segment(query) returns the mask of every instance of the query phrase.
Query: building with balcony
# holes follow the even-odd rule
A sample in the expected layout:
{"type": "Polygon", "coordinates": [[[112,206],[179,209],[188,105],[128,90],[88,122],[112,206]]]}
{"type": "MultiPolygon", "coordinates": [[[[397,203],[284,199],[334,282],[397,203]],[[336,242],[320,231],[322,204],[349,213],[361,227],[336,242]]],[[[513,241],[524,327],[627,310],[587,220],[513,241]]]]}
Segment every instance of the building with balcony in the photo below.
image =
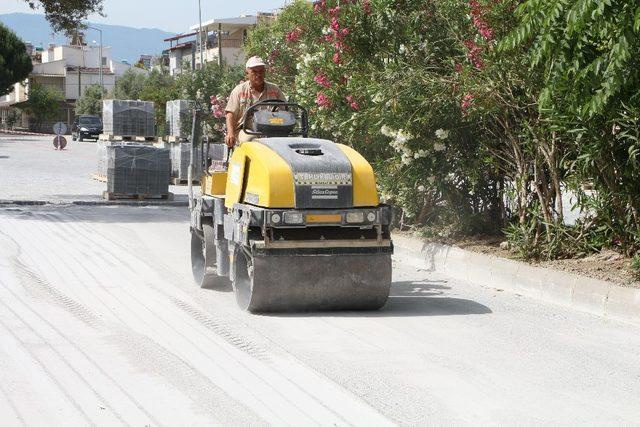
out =
{"type": "Polygon", "coordinates": [[[201,56],[204,63],[211,62],[217,63],[222,62],[229,65],[243,65],[246,59],[242,48],[249,31],[259,23],[266,20],[275,19],[276,15],[272,13],[257,12],[257,15],[244,15],[234,18],[212,19],[202,23],[202,30],[199,24],[191,26],[189,32],[165,39],[170,45],[166,52],[169,57],[169,70],[171,75],[177,75],[185,69],[201,68],[201,56]],[[197,42],[202,39],[202,43],[197,42]]]}

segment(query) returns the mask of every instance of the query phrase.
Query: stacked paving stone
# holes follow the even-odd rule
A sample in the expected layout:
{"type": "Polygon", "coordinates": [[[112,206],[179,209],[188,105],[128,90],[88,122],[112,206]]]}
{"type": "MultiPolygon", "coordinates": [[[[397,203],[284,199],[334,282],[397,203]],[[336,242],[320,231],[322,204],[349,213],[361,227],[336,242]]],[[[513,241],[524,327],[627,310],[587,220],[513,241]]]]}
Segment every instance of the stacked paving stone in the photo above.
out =
{"type": "Polygon", "coordinates": [[[107,192],[118,195],[136,195],[163,196],[169,193],[168,189],[170,178],[170,170],[171,166],[168,149],[157,148],[149,145],[135,144],[113,144],[106,147],[107,157],[107,192]]]}
{"type": "MultiPolygon", "coordinates": [[[[188,170],[190,162],[190,153],[191,143],[174,143],[170,145],[171,155],[171,159],[172,177],[177,180],[184,181],[188,180],[188,170]]],[[[196,147],[194,179],[198,179],[202,172],[200,147],[196,147]]]]}
{"type": "Polygon", "coordinates": [[[103,133],[109,135],[124,136],[155,137],[155,110],[153,102],[145,101],[119,100],[103,100],[103,133]]]}
{"type": "Polygon", "coordinates": [[[172,100],[166,102],[166,127],[167,135],[178,138],[189,138],[191,132],[192,122],[192,116],[191,109],[193,105],[193,102],[188,100],[172,100]]]}

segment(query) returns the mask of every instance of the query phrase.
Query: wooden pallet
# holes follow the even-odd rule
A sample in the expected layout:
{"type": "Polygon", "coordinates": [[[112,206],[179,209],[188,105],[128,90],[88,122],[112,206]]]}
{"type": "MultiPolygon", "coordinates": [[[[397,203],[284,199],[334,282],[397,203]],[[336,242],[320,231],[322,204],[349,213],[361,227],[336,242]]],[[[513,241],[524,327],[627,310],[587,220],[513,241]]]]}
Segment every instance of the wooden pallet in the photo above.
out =
{"type": "Polygon", "coordinates": [[[146,200],[169,200],[169,201],[174,199],[174,194],[170,192],[166,194],[157,195],[143,194],[120,194],[103,191],[103,198],[106,200],[119,200],[123,199],[130,200],[137,200],[141,201],[146,200]]]}
{"type": "Polygon", "coordinates": [[[191,141],[186,137],[169,136],[166,136],[163,138],[165,142],[171,143],[187,143],[191,141]]]}
{"type": "Polygon", "coordinates": [[[153,143],[153,146],[157,148],[168,149],[170,144],[162,140],[158,140],[160,141],[153,143]]]}
{"type": "Polygon", "coordinates": [[[141,142],[158,143],[158,137],[131,136],[123,135],[101,134],[99,137],[100,140],[107,141],[112,141],[137,142],[141,142]]]}
{"type": "Polygon", "coordinates": [[[101,175],[101,174],[96,173],[91,175],[91,179],[93,179],[102,182],[107,182],[107,178],[105,175],[101,175]]]}
{"type": "MultiPolygon", "coordinates": [[[[173,177],[170,180],[170,184],[173,185],[179,186],[182,185],[188,185],[188,179],[181,179],[173,177]]],[[[195,185],[199,185],[200,183],[200,181],[195,179],[191,182],[195,185]]]]}

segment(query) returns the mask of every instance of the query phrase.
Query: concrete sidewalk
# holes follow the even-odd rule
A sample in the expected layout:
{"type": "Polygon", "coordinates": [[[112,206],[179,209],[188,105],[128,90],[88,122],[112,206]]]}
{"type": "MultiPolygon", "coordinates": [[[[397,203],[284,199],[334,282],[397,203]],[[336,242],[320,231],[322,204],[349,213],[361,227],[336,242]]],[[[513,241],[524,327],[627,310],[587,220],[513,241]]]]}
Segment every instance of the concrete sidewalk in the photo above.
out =
{"type": "Polygon", "coordinates": [[[416,267],[445,274],[450,277],[478,285],[504,290],[601,316],[636,324],[640,324],[640,289],[619,286],[607,281],[598,280],[548,268],[532,266],[526,263],[474,252],[451,246],[428,242],[419,238],[394,235],[393,240],[396,252],[404,261],[416,267]]]}

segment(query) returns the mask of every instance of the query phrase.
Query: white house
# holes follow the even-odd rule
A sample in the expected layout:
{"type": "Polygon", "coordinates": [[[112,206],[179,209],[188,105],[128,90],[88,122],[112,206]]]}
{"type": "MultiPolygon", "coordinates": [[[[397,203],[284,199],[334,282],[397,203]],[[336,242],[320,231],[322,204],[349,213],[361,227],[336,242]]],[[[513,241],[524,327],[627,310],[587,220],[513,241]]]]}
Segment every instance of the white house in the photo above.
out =
{"type": "MultiPolygon", "coordinates": [[[[66,121],[70,124],[75,116],[75,103],[84,93],[89,86],[101,84],[101,70],[102,72],[102,84],[105,91],[113,90],[117,78],[121,76],[130,68],[143,74],[147,71],[111,59],[111,47],[102,47],[102,59],[100,55],[100,47],[85,45],[80,40],[80,44],[58,45],[51,45],[41,52],[41,62],[33,64],[33,70],[25,82],[17,83],[11,93],[0,98],[0,115],[5,118],[10,108],[15,107],[28,100],[29,87],[35,83],[55,88],[63,94],[65,101],[61,107],[61,114],[55,121],[66,121]]],[[[23,116],[22,126],[30,127],[29,118],[23,116]]],[[[48,131],[49,123],[41,125],[43,131],[48,131]]]]}

